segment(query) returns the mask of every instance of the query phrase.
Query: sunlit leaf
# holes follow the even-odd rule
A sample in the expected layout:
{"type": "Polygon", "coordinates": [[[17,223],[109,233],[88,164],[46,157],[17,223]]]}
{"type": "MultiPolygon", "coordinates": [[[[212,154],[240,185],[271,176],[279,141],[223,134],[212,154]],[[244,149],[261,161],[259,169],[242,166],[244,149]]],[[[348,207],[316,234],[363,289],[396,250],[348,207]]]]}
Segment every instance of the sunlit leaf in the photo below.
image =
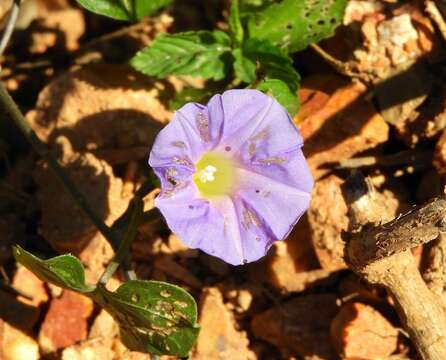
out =
{"type": "Polygon", "coordinates": [[[103,305],[117,320],[120,325],[122,340],[127,347],[135,351],[148,352],[160,355],[167,354],[181,356],[186,356],[196,341],[199,331],[197,323],[197,308],[194,299],[185,291],[179,287],[162,282],[135,280],[124,283],[112,296],[103,287],[101,290],[107,302],[103,305]]]}
{"type": "Polygon", "coordinates": [[[163,355],[187,356],[196,341],[199,331],[199,327],[197,323],[197,307],[194,299],[184,290],[177,286],[161,282],[135,280],[124,283],[114,292],[110,292],[102,285],[95,286],[86,284],[84,268],[78,259],[70,255],[62,255],[46,260],[42,260],[16,245],[13,250],[16,260],[26,267],[44,281],[51,283],[64,288],[79,292],[91,298],[110,313],[118,323],[120,328],[122,341],[131,350],[163,355]]]}
{"type": "Polygon", "coordinates": [[[256,77],[256,61],[246,57],[242,49],[238,48],[232,51],[234,59],[234,65],[233,63],[235,74],[240,80],[247,83],[251,83],[255,81],[256,77]]]}
{"type": "Polygon", "coordinates": [[[220,31],[198,31],[173,34],[162,34],[155,39],[150,46],[141,51],[131,60],[130,64],[139,71],[147,75],[163,78],[170,74],[179,75],[188,75],[217,80],[225,78],[227,63],[224,58],[225,54],[229,56],[230,46],[230,39],[228,35],[220,31]]]}
{"type": "Polygon", "coordinates": [[[214,95],[216,91],[212,87],[207,86],[206,88],[198,88],[188,87],[181,91],[176,93],[174,97],[169,103],[169,108],[173,111],[178,109],[184,105],[189,102],[195,102],[203,104],[206,104],[209,99],[214,95]]]}
{"type": "Polygon", "coordinates": [[[333,35],[335,29],[341,23],[347,2],[347,0],[284,0],[266,7],[252,14],[248,21],[249,37],[254,38],[268,40],[289,52],[294,52],[302,49],[311,44],[333,35]]]}
{"type": "Polygon", "coordinates": [[[18,246],[14,246],[13,249],[13,254],[17,262],[18,262],[25,266],[42,280],[56,285],[61,287],[83,293],[91,293],[96,288],[93,286],[85,283],[85,276],[84,267],[76,257],[69,255],[63,255],[52,258],[48,260],[42,260],[18,246]]]}
{"type": "Polygon", "coordinates": [[[173,0],[76,0],[79,4],[91,12],[109,17],[114,19],[121,20],[135,21],[152,14],[156,11],[165,6],[170,4],[173,0]]]}
{"type": "Polygon", "coordinates": [[[229,31],[233,40],[233,42],[237,45],[239,45],[243,43],[244,33],[244,31],[242,23],[240,18],[239,5],[239,0],[232,0],[228,22],[229,26],[229,31]]]}
{"type": "Polygon", "coordinates": [[[300,104],[299,100],[295,91],[290,90],[286,83],[281,80],[277,79],[267,79],[261,82],[257,87],[257,89],[269,94],[273,96],[280,103],[287,109],[291,116],[295,115],[299,109],[300,104]]]}
{"type": "Polygon", "coordinates": [[[293,61],[284,51],[273,45],[268,40],[250,39],[246,41],[244,48],[244,56],[249,59],[254,63],[258,63],[260,66],[259,70],[266,79],[278,79],[283,81],[292,91],[296,91],[299,85],[300,77],[293,65],[293,61]]]}

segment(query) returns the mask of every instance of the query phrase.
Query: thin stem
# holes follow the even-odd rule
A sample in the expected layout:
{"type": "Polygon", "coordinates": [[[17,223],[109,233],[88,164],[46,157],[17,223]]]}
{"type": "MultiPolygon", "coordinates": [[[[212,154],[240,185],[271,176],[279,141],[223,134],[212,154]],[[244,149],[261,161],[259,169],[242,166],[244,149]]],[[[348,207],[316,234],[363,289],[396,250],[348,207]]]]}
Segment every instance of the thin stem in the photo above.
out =
{"type": "Polygon", "coordinates": [[[100,218],[94,211],[85,197],[76,187],[72,180],[67,175],[56,159],[49,151],[46,145],[42,143],[28,123],[7,91],[3,84],[0,83],[0,111],[7,115],[16,125],[29,142],[33,148],[48,164],[51,169],[63,184],[74,200],[82,209],[98,229],[111,244],[116,244],[118,240],[115,235],[111,230],[100,218]]]}
{"type": "Polygon", "coordinates": [[[334,57],[318,45],[313,43],[308,46],[315,52],[328,64],[339,73],[342,75],[353,78],[357,78],[367,83],[370,81],[367,76],[363,74],[352,69],[351,63],[342,61],[334,57]]]}
{"type": "Polygon", "coordinates": [[[131,245],[135,237],[140,223],[141,215],[143,211],[143,202],[141,198],[135,197],[132,202],[131,214],[125,234],[121,241],[114,257],[107,267],[100,279],[98,283],[105,285],[114,273],[115,273],[119,266],[126,258],[131,245]]]}
{"type": "Polygon", "coordinates": [[[2,37],[0,41],[0,56],[1,56],[6,48],[6,47],[13,32],[17,19],[19,12],[21,0],[14,0],[8,20],[7,24],[2,37]]]}

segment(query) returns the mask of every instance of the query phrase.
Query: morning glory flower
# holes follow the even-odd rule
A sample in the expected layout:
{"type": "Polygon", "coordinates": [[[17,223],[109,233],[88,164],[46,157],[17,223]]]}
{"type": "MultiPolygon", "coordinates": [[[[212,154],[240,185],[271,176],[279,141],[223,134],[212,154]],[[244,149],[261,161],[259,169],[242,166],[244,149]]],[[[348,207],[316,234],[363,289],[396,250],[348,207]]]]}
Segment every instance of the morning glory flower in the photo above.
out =
{"type": "Polygon", "coordinates": [[[238,265],[254,261],[264,256],[275,241],[284,239],[309,206],[313,180],[302,152],[303,140],[287,112],[276,100],[258,90],[229,90],[212,97],[206,106],[195,103],[188,103],[175,112],[172,120],[157,136],[148,161],[161,181],[161,191],[154,204],[163,214],[170,229],[190,248],[198,248],[231,264],[238,265]]]}

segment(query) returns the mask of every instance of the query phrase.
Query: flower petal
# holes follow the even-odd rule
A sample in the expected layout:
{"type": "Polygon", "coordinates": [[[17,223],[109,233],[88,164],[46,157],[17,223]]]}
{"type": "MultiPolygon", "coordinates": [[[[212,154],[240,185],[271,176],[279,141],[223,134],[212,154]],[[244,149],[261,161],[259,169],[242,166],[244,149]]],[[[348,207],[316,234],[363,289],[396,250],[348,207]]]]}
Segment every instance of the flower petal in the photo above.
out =
{"type": "Polygon", "coordinates": [[[306,161],[300,147],[287,152],[279,153],[274,155],[262,156],[255,156],[250,160],[250,164],[246,167],[251,171],[257,173],[286,185],[294,187],[302,191],[310,193],[314,185],[314,181],[306,161]]]}
{"type": "Polygon", "coordinates": [[[196,104],[187,104],[176,112],[173,119],[160,133],[155,142],[149,162],[161,181],[162,192],[154,202],[163,214],[169,226],[185,244],[192,248],[198,248],[227,262],[236,265],[256,260],[265,255],[274,241],[284,239],[309,205],[313,180],[301,150],[303,140],[285,109],[274,99],[256,90],[234,90],[212,97],[207,106],[196,104]],[[233,181],[227,193],[204,197],[194,182],[193,177],[197,170],[196,165],[209,152],[220,152],[230,159],[235,167],[233,181]]]}
{"type": "Polygon", "coordinates": [[[294,225],[308,208],[310,201],[310,193],[282,183],[260,174],[237,167],[236,174],[237,180],[237,191],[232,196],[241,199],[253,209],[262,220],[271,230],[276,240],[284,239],[289,233],[294,225]]]}
{"type": "Polygon", "coordinates": [[[190,103],[184,106],[179,110],[175,112],[172,119],[160,132],[156,138],[150,154],[149,163],[151,167],[170,167],[178,165],[174,159],[187,159],[192,164],[198,159],[206,148],[194,123],[199,113],[208,112],[205,106],[190,103]]]}
{"type": "Polygon", "coordinates": [[[232,203],[228,197],[221,197],[218,202],[220,206],[218,207],[208,201],[193,196],[195,189],[188,187],[171,198],[157,198],[155,203],[164,216],[169,227],[185,244],[191,248],[198,248],[211,255],[216,256],[233,265],[240,265],[243,261],[243,257],[238,230],[237,220],[233,208],[232,203]]]}

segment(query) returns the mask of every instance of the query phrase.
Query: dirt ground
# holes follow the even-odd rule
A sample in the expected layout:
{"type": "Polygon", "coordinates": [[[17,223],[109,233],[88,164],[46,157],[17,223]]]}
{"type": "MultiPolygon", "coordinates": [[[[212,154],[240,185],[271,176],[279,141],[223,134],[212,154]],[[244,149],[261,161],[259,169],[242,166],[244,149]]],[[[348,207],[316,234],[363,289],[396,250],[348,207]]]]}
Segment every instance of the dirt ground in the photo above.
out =
{"type": "MultiPolygon", "coordinates": [[[[294,119],[305,140],[304,151],[316,182],[309,210],[285,241],[276,243],[263,260],[236,268],[202,252],[186,248],[161,220],[140,227],[132,248],[132,266],[140,279],[155,279],[180,285],[191,293],[198,302],[201,333],[190,360],[218,359],[397,360],[418,358],[415,349],[399,319],[392,299],[384,289],[366,283],[346,266],[342,234],[349,229],[349,211],[342,192],[342,184],[353,170],[359,170],[371,180],[386,205],[386,215],[396,216],[443,193],[446,170],[446,105],[445,38],[439,20],[426,11],[424,1],[350,1],[343,23],[334,37],[320,43],[323,53],[308,49],[292,55],[302,79],[300,91],[301,109],[294,119]]],[[[133,26],[87,13],[68,0],[25,0],[16,31],[4,56],[0,58],[1,78],[41,140],[47,144],[106,224],[111,225],[125,210],[138,187],[153,176],[147,163],[148,153],[157,133],[174,114],[168,102],[186,86],[206,87],[205,80],[174,76],[163,80],[151,79],[133,70],[125,63],[160,32],[221,27],[225,17],[225,1],[179,1],[169,10],[133,26]]],[[[128,351],[120,341],[117,326],[109,315],[84,296],[44,283],[12,259],[10,246],[17,243],[43,258],[69,252],[79,257],[87,270],[87,281],[96,281],[113,255],[112,248],[72,200],[44,162],[39,159],[8,118],[0,117],[0,280],[0,323],[0,360],[57,359],[69,360],[94,359],[151,359],[150,355],[128,351]],[[31,297],[10,293],[9,285],[31,297]]],[[[433,270],[429,251],[421,246],[412,250],[427,283],[444,273],[442,265],[433,270]]],[[[5,23],[9,2],[0,2],[0,24],[5,23]]],[[[152,209],[156,188],[144,200],[145,210],[152,209]]],[[[116,288],[123,280],[120,273],[110,281],[116,288]]],[[[444,298],[443,282],[436,291],[444,298]]]]}

